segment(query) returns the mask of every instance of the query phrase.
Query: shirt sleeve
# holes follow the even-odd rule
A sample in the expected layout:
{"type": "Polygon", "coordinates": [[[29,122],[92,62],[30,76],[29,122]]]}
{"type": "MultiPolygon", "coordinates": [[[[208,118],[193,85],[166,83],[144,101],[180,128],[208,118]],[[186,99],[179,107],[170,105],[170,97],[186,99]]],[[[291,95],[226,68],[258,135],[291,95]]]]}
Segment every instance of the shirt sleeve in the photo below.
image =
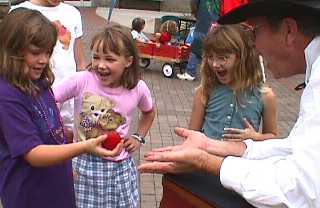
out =
{"type": "Polygon", "coordinates": [[[43,143],[38,133],[37,128],[31,119],[31,115],[27,108],[26,104],[21,100],[17,98],[11,98],[9,99],[0,101],[0,109],[6,109],[0,111],[1,132],[3,133],[3,137],[8,147],[8,149],[12,158],[18,157],[24,155],[35,147],[43,143]]]}
{"type": "Polygon", "coordinates": [[[74,74],[70,76],[64,78],[60,81],[58,83],[54,83],[53,87],[53,91],[55,98],[56,101],[61,104],[66,101],[79,95],[85,82],[85,78],[86,74],[91,72],[85,71],[81,72],[77,72],[74,74]]]}
{"type": "Polygon", "coordinates": [[[244,158],[253,159],[262,159],[267,158],[273,156],[284,156],[292,153],[292,147],[291,140],[290,138],[286,138],[284,139],[273,139],[256,142],[251,140],[245,140],[245,142],[247,146],[247,148],[243,156],[244,158]]]}
{"type": "Polygon", "coordinates": [[[146,42],[150,41],[150,40],[142,31],[140,34],[143,40],[146,42]]]}
{"type": "Polygon", "coordinates": [[[298,207],[299,201],[304,194],[303,190],[298,186],[296,180],[298,173],[296,167],[292,162],[292,160],[281,157],[271,157],[270,159],[258,160],[252,160],[236,157],[232,157],[230,156],[225,159],[222,165],[220,173],[220,178],[222,185],[229,189],[232,189],[241,195],[251,204],[257,207],[298,207]]]}
{"type": "Polygon", "coordinates": [[[144,81],[140,80],[138,84],[139,94],[140,99],[138,105],[139,109],[141,109],[141,111],[146,112],[150,111],[153,107],[153,103],[151,95],[151,93],[148,87],[144,81]]]}
{"type": "Polygon", "coordinates": [[[134,40],[138,39],[139,35],[137,31],[136,30],[132,30],[131,33],[134,40]]]}

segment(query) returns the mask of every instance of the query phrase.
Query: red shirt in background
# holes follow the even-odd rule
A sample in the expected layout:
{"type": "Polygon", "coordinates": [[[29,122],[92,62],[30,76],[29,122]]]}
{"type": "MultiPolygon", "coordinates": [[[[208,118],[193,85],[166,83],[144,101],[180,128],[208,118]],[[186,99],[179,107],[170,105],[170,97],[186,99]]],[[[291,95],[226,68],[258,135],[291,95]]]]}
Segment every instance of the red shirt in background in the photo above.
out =
{"type": "Polygon", "coordinates": [[[159,42],[163,44],[165,44],[171,40],[171,35],[165,32],[161,33],[161,35],[159,39],[159,42]]]}

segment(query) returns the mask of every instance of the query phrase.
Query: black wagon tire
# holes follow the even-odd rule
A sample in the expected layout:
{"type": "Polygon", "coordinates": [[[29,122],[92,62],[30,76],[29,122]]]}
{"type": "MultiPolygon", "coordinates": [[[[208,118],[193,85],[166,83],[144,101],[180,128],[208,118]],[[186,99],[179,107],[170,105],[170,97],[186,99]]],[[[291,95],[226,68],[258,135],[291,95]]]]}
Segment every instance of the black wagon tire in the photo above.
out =
{"type": "Polygon", "coordinates": [[[147,68],[150,64],[150,59],[148,58],[140,58],[139,62],[139,66],[142,68],[147,68]]]}
{"type": "Polygon", "coordinates": [[[172,64],[168,63],[164,63],[162,67],[162,71],[163,75],[167,78],[172,78],[174,74],[174,68],[172,64]]]}

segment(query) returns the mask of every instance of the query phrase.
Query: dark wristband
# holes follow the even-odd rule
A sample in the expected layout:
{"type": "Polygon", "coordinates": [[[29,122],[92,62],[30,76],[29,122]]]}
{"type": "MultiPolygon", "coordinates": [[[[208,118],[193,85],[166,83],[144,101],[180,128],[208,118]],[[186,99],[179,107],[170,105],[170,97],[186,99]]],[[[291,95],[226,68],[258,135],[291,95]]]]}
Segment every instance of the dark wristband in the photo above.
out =
{"type": "Polygon", "coordinates": [[[130,135],[141,143],[141,144],[145,144],[145,141],[144,137],[143,137],[138,133],[133,133],[135,134],[130,135]]]}

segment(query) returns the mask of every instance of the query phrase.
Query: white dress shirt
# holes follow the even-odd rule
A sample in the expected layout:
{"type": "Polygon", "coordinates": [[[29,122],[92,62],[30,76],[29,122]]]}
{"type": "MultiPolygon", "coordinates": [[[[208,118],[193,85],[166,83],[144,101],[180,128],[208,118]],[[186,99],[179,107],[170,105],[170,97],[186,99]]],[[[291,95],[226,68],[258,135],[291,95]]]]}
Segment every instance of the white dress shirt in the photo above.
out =
{"type": "Polygon", "coordinates": [[[299,117],[288,137],[284,139],[278,139],[268,140],[261,142],[255,142],[251,140],[246,140],[247,149],[243,157],[227,157],[223,162],[220,173],[220,179],[222,184],[227,188],[235,190],[254,206],[263,208],[268,207],[286,207],[307,208],[320,207],[320,106],[320,37],[316,37],[308,46],[305,50],[306,63],[306,77],[307,85],[301,97],[299,117]]]}

